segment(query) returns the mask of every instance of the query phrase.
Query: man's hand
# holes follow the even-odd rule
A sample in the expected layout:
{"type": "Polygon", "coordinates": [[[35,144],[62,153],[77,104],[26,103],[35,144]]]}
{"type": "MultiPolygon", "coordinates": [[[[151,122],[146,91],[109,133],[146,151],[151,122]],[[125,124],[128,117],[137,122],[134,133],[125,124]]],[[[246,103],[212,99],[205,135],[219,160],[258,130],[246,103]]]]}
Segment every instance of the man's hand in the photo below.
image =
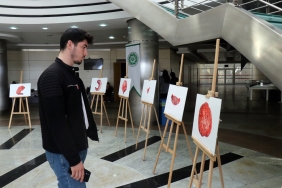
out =
{"type": "Polygon", "coordinates": [[[76,180],[80,180],[78,181],[83,182],[84,176],[84,166],[82,162],[81,162],[76,165],[71,167],[71,173],[72,171],[71,177],[75,179],[76,180]]]}

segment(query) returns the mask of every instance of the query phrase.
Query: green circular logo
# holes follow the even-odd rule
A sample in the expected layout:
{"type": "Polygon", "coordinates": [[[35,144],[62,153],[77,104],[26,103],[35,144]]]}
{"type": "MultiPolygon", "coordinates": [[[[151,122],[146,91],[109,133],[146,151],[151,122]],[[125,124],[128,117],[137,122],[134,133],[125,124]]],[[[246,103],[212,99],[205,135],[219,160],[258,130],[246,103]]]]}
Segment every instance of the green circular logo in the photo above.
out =
{"type": "Polygon", "coordinates": [[[128,55],[127,59],[129,63],[130,66],[133,67],[137,65],[138,64],[138,60],[139,58],[137,54],[138,53],[132,52],[128,55]]]}

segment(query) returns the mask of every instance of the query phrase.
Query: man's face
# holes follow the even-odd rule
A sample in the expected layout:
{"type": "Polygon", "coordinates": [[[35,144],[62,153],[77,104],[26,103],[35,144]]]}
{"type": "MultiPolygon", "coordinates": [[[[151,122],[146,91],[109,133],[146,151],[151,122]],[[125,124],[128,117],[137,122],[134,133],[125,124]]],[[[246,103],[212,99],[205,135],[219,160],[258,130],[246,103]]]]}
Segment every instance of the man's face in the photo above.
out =
{"type": "Polygon", "coordinates": [[[75,64],[76,64],[80,65],[84,59],[88,54],[87,50],[88,46],[87,40],[83,40],[82,42],[78,42],[76,46],[73,43],[73,48],[71,53],[71,57],[74,63],[75,64]]]}

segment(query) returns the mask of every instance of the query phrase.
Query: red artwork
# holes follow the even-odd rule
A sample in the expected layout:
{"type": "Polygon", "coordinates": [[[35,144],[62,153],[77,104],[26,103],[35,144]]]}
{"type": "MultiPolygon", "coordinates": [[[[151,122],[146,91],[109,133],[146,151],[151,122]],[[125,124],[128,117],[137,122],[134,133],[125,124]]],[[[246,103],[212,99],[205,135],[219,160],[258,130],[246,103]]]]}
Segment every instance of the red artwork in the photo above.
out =
{"type": "Polygon", "coordinates": [[[150,88],[151,87],[147,88],[147,93],[149,93],[150,88]]]}
{"type": "Polygon", "coordinates": [[[210,135],[212,127],[212,117],[211,110],[208,103],[206,101],[205,103],[201,105],[199,112],[198,121],[198,125],[199,131],[202,137],[208,137],[210,135]]]}
{"type": "Polygon", "coordinates": [[[124,80],[122,85],[122,89],[123,95],[124,93],[127,89],[127,82],[128,81],[124,80]]]}
{"type": "Polygon", "coordinates": [[[178,105],[180,101],[180,98],[178,98],[172,94],[171,96],[171,100],[173,105],[178,105]]]}
{"type": "Polygon", "coordinates": [[[16,94],[21,95],[23,95],[22,91],[26,88],[23,86],[19,86],[17,90],[16,89],[16,94]]]}
{"type": "Polygon", "coordinates": [[[98,86],[99,87],[95,87],[95,90],[98,91],[100,90],[102,85],[102,81],[101,80],[97,80],[98,86]]]}

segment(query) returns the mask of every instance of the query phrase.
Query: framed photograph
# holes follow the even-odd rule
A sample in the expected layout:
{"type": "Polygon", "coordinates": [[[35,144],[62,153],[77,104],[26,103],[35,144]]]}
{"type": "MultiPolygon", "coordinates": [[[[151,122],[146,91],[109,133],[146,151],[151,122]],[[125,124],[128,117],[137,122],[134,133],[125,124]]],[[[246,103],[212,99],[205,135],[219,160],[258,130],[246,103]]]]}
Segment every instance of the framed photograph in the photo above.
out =
{"type": "Polygon", "coordinates": [[[90,90],[90,92],[103,93],[107,92],[106,91],[106,87],[108,78],[92,78],[90,90]]]}
{"type": "Polygon", "coordinates": [[[142,93],[141,97],[141,101],[151,104],[153,104],[154,103],[155,91],[157,81],[155,80],[144,80],[142,93]]]}
{"type": "Polygon", "coordinates": [[[173,85],[170,84],[165,106],[164,113],[171,116],[177,120],[180,121],[182,121],[183,114],[186,100],[188,89],[189,88],[185,87],[173,85]]]}
{"type": "Polygon", "coordinates": [[[29,97],[31,94],[31,83],[22,83],[20,84],[10,84],[10,91],[9,96],[10,98],[19,97],[29,97]]]}
{"type": "Polygon", "coordinates": [[[118,95],[120,96],[127,97],[128,99],[130,90],[131,83],[131,79],[127,78],[121,78],[120,81],[120,83],[118,95]]]}
{"type": "Polygon", "coordinates": [[[217,98],[209,97],[211,98],[206,98],[205,95],[197,94],[195,110],[193,124],[192,136],[196,138],[214,155],[215,153],[216,141],[217,137],[218,129],[220,114],[222,100],[217,98]]]}

